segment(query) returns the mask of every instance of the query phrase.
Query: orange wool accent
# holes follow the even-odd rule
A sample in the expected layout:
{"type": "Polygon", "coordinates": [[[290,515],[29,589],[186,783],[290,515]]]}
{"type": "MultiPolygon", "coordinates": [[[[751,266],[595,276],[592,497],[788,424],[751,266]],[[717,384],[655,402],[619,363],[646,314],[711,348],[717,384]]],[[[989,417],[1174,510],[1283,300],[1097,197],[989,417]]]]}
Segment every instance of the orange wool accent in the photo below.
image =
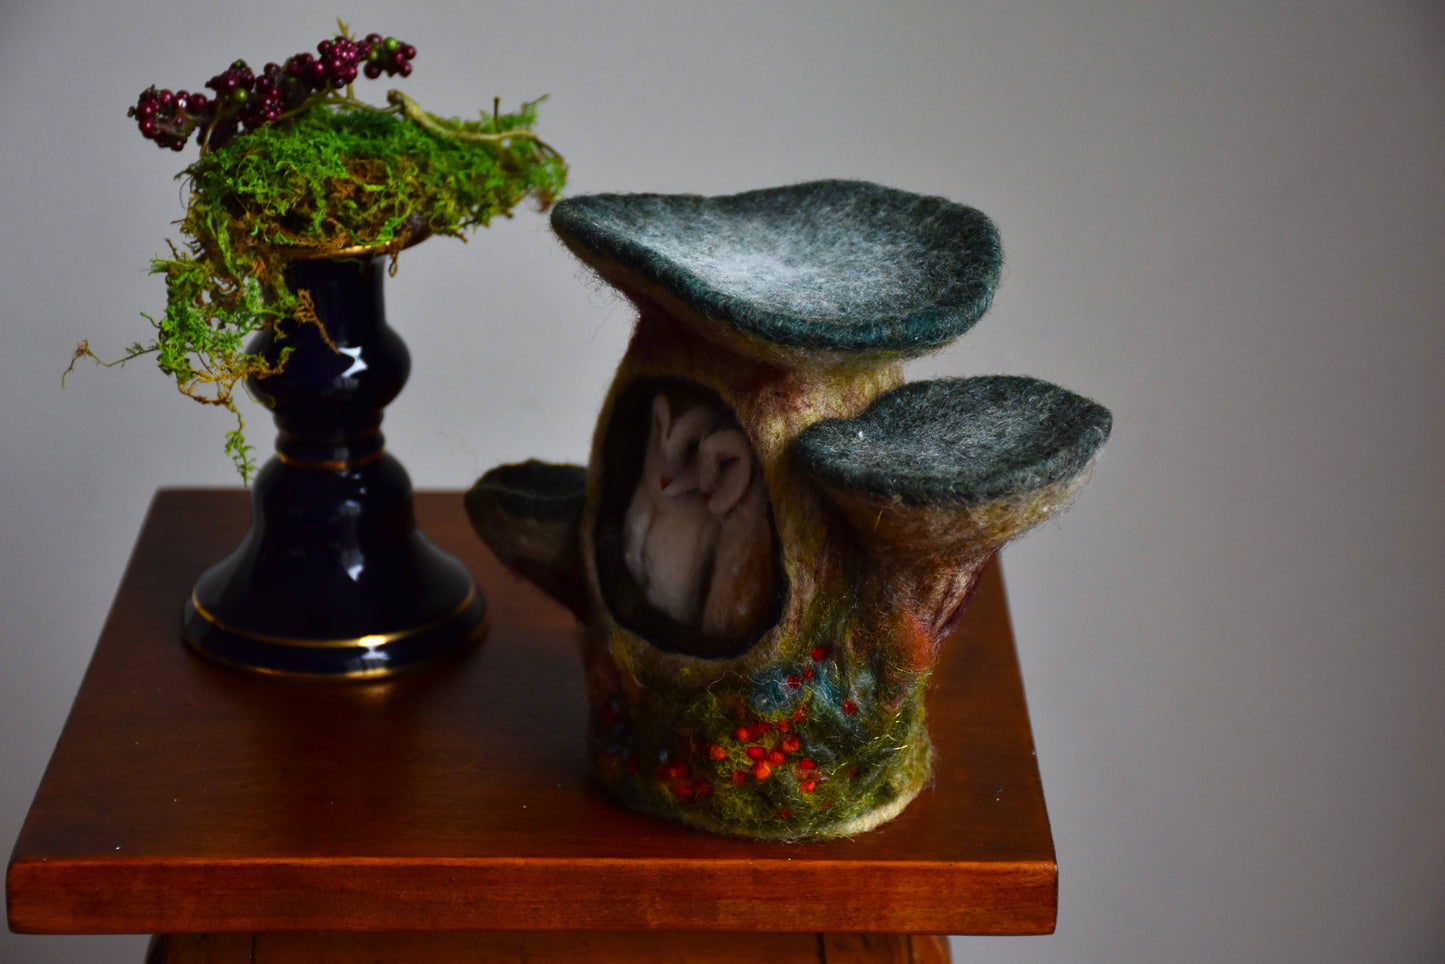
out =
{"type": "Polygon", "coordinates": [[[790,735],[782,741],[781,746],[783,750],[789,753],[797,752],[800,748],[801,744],[797,736],[790,735]]]}
{"type": "Polygon", "coordinates": [[[939,636],[926,621],[911,613],[904,613],[904,633],[906,641],[903,648],[908,660],[908,668],[914,672],[925,672],[933,665],[939,642],[939,636]]]}
{"type": "Polygon", "coordinates": [[[709,755],[712,760],[717,761],[725,760],[727,752],[723,747],[716,745],[712,745],[709,749],[709,755]]]}
{"type": "Polygon", "coordinates": [[[765,779],[771,774],[772,769],[766,761],[759,761],[753,769],[752,773],[756,779],[761,780],[765,779]]]}
{"type": "Polygon", "coordinates": [[[768,755],[768,762],[774,766],[782,764],[786,758],[784,753],[777,750],[773,750],[768,755]]]}

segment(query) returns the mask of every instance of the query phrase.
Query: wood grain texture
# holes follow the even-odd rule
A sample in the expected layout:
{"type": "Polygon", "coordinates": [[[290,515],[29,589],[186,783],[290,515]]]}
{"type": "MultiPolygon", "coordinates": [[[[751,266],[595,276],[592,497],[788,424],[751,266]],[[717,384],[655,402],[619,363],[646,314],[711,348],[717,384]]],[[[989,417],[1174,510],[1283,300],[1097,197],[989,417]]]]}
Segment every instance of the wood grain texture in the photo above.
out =
{"type": "Polygon", "coordinates": [[[146,964],[638,964],[735,964],[739,962],[766,962],[770,964],[949,964],[951,957],[945,937],[863,934],[828,935],[810,934],[643,932],[443,932],[421,933],[314,932],[273,934],[170,935],[154,940],[146,964]]]}
{"type": "Polygon", "coordinates": [[[181,603],[198,572],[234,547],[249,521],[244,493],[226,490],[162,490],[156,497],[64,731],[15,848],[6,880],[11,929],[37,933],[510,930],[846,932],[997,934],[1052,932],[1056,915],[1057,870],[1000,576],[992,563],[955,635],[947,640],[928,706],[938,774],[933,784],[895,822],[853,840],[783,845],[726,840],[633,814],[599,797],[586,784],[583,742],[585,697],[573,617],[500,567],[467,527],[459,493],[420,493],[416,505],[422,531],[469,566],[489,596],[493,626],[483,643],[465,652],[376,683],[312,683],[244,675],[209,664],[181,647],[178,626],[181,603]]]}

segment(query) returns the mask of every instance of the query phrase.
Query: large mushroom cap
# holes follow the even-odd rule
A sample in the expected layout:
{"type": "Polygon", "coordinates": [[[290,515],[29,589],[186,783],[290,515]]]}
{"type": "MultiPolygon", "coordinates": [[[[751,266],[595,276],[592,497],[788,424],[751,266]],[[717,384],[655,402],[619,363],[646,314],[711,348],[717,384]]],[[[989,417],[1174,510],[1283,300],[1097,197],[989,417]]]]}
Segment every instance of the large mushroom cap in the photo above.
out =
{"type": "Polygon", "coordinates": [[[896,357],[916,355],[941,346],[967,331],[989,307],[1000,274],[1002,252],[997,230],[985,214],[961,204],[858,181],[824,180],[727,196],[602,194],[570,198],[555,206],[550,220],[557,233],[581,259],[626,293],[658,302],[708,335],[719,325],[793,354],[870,353],[896,357]]]}

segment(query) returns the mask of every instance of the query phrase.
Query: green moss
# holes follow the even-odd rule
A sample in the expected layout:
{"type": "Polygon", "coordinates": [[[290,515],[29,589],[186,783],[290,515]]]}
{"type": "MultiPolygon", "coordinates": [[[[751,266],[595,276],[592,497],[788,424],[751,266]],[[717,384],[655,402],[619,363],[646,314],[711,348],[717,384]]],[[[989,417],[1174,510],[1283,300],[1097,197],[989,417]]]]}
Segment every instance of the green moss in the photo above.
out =
{"type": "Polygon", "coordinates": [[[195,194],[181,229],[223,259],[256,255],[275,264],[286,257],[314,256],[356,245],[386,246],[411,230],[459,236],[467,227],[484,226],[531,195],[546,206],[562,188],[566,171],[561,159],[531,135],[503,141],[473,138],[510,132],[527,135],[536,118],[536,104],[525,104],[517,114],[488,116],[473,122],[432,118],[395,94],[399,109],[384,111],[347,104],[308,111],[287,125],[266,125],[203,157],[184,171],[195,194]]]}
{"type": "MultiPolygon", "coordinates": [[[[290,260],[360,253],[391,254],[431,233],[460,237],[531,197],[545,210],[563,188],[567,169],[561,157],[532,133],[538,102],[524,104],[516,113],[491,112],[471,121],[435,117],[395,90],[382,110],[339,95],[282,123],[261,126],[200,157],[178,175],[192,190],[181,226],[182,245],[153,260],[151,270],[165,279],[168,306],[159,320],[146,316],[155,328],[154,339],[130,346],[125,360],[154,352],[158,366],[188,397],[232,411],[238,423],[225,446],[245,480],[254,468],[234,397],[238,385],[276,370],[244,347],[256,333],[287,319],[317,323],[306,294],[288,288],[284,268],[290,260]]],[[[75,356],[96,358],[82,342],[75,356]]]]}

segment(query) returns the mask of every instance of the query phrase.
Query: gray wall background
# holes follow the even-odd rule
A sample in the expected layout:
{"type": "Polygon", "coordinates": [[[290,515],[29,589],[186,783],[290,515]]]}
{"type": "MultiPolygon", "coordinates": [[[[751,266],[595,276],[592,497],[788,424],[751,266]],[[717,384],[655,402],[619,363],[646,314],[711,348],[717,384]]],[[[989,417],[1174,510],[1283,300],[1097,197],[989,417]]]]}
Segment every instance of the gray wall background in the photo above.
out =
{"type": "MultiPolygon", "coordinates": [[[[0,843],[13,842],[83,672],[153,489],[237,482],[220,450],[225,417],[185,402],[143,361],[121,371],[81,370],[63,393],[58,379],[77,338],[111,354],[146,332],[138,312],[159,310],[162,287],[144,271],[182,211],[178,156],[145,145],[123,115],[145,85],[196,86],[238,55],[256,64],[311,46],[342,16],[356,28],[402,35],[421,51],[406,90],[435,112],[457,114],[549,93],[540,129],[573,163],[572,194],[603,190],[724,193],[825,176],[858,177],[964,201],[988,212],[1002,229],[1009,265],[992,313],[956,346],[912,366],[911,375],[1013,372],[1048,378],[1107,403],[1117,422],[1096,474],[1072,510],[1005,552],[1005,571],[1061,870],[1059,931],[1047,938],[955,940],[959,961],[1438,960],[1445,956],[1445,620],[1441,362],[1445,360],[1445,13],[1437,3],[1039,3],[813,2],[245,3],[0,0],[0,280],[4,334],[0,386],[0,843]]],[[[415,358],[414,378],[387,415],[386,435],[420,488],[464,487],[491,464],[529,457],[583,460],[597,407],[632,323],[628,309],[587,282],[534,212],[460,243],[438,240],[404,256],[387,303],[415,358]]],[[[4,961],[138,961],[143,939],[1,936],[4,961]]],[[[269,447],[269,419],[253,407],[252,432],[269,447]]]]}

